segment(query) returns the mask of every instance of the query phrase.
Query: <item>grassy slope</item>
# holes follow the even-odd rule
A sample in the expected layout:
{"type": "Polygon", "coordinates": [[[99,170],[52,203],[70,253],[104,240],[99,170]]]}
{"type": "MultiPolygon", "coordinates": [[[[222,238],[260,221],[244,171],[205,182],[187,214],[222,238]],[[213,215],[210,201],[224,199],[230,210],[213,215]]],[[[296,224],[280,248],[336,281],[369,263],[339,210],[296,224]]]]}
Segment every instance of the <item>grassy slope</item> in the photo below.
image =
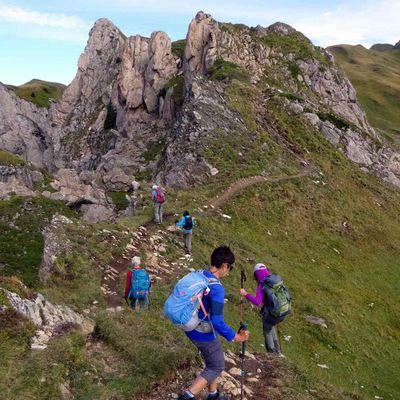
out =
{"type": "MultiPolygon", "coordinates": [[[[284,342],[284,351],[316,387],[318,392],[324,392],[320,382],[325,382],[340,390],[334,398],[370,398],[376,395],[394,399],[398,394],[398,377],[400,361],[399,340],[399,309],[400,249],[400,220],[399,191],[383,184],[375,178],[362,173],[324,140],[319,133],[304,127],[302,120],[284,113],[279,98],[270,105],[275,119],[293,143],[310,151],[308,156],[323,173],[320,179],[307,178],[273,185],[265,184],[247,190],[224,207],[224,213],[233,216],[229,222],[218,216],[202,218],[195,240],[195,253],[200,250],[200,258],[206,259],[209,249],[221,242],[229,243],[239,255],[239,262],[250,274],[252,262],[271,260],[274,269],[285,277],[293,293],[295,308],[294,314],[281,328],[282,334],[292,336],[291,343],[284,342]],[[305,316],[309,314],[325,318],[328,330],[306,323],[305,316]],[[320,369],[316,364],[328,364],[329,370],[320,369]],[[342,225],[345,221],[350,225],[347,229],[342,225]]],[[[250,344],[257,351],[262,343],[261,329],[253,313],[253,333],[250,344]]],[[[237,290],[239,278],[236,274],[236,281],[228,284],[230,295],[237,290]]],[[[221,166],[217,167],[224,172],[222,165],[230,162],[230,157],[219,153],[221,166]]],[[[236,320],[237,308],[228,311],[232,323],[236,320]]],[[[218,176],[218,180],[223,188],[225,176],[218,176]]]]}
{"type": "Polygon", "coordinates": [[[42,81],[37,79],[34,79],[24,84],[19,86],[13,86],[9,85],[8,87],[14,90],[17,95],[21,98],[25,100],[29,101],[40,107],[48,107],[50,98],[56,101],[60,99],[66,87],[65,85],[59,83],[42,81]]]}
{"type": "Polygon", "coordinates": [[[333,54],[336,60],[346,73],[356,89],[358,99],[364,108],[371,124],[375,127],[380,129],[390,138],[398,138],[400,130],[400,51],[394,51],[380,52],[366,49],[361,46],[339,45],[328,48],[333,54]]]}

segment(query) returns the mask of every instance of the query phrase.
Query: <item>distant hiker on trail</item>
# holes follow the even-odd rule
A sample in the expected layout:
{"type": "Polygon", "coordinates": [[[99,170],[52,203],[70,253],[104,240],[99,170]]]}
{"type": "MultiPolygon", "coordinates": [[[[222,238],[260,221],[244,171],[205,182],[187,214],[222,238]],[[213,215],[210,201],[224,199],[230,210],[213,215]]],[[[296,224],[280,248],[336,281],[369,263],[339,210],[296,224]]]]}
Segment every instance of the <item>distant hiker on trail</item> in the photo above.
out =
{"type": "Polygon", "coordinates": [[[263,330],[265,341],[265,345],[267,352],[282,356],[277,330],[277,324],[283,321],[287,315],[291,312],[291,300],[289,292],[279,275],[271,274],[264,264],[260,263],[255,265],[253,272],[254,278],[258,283],[256,296],[253,296],[244,289],[240,289],[240,295],[258,307],[262,304],[261,313],[263,325],[263,330]]]}
{"type": "Polygon", "coordinates": [[[190,215],[188,211],[184,211],[183,216],[180,221],[175,221],[176,226],[182,227],[183,240],[184,240],[185,253],[188,255],[191,255],[191,247],[192,233],[192,229],[196,224],[196,223],[195,219],[191,216],[190,215]]]}
{"type": "Polygon", "coordinates": [[[152,189],[152,198],[154,205],[154,217],[155,223],[160,224],[163,222],[163,208],[166,197],[165,190],[161,187],[153,184],[152,189]]]}
{"type": "Polygon", "coordinates": [[[140,257],[136,256],[132,258],[131,263],[133,268],[127,272],[125,290],[124,296],[125,300],[130,302],[130,306],[135,309],[141,309],[148,308],[149,304],[149,299],[151,283],[150,278],[148,274],[141,266],[141,261],[140,257]]]}
{"type": "Polygon", "coordinates": [[[225,323],[223,314],[225,295],[225,290],[219,279],[226,277],[232,269],[235,261],[235,256],[227,246],[222,246],[215,249],[211,256],[211,266],[208,270],[200,271],[195,271],[187,275],[178,282],[173,292],[164,304],[164,312],[177,326],[182,328],[190,339],[200,352],[205,362],[205,368],[186,391],[180,394],[177,400],[193,400],[207,385],[209,392],[207,400],[228,400],[227,396],[220,393],[217,387],[217,380],[224,369],[225,365],[224,353],[222,345],[217,336],[219,334],[229,341],[243,342],[248,339],[249,333],[246,329],[237,333],[225,323]],[[180,325],[177,321],[179,313],[186,314],[186,309],[181,307],[186,300],[189,305],[190,320],[184,325],[180,325]],[[198,304],[198,313],[193,316],[190,307],[192,297],[199,299],[198,304]],[[199,287],[201,283],[205,283],[201,288],[201,293],[194,293],[188,299],[185,292],[190,291],[195,286],[199,287]],[[184,291],[185,283],[188,284],[184,291]],[[197,283],[193,284],[197,278],[197,283]],[[193,325],[191,320],[195,320],[193,325]]]}

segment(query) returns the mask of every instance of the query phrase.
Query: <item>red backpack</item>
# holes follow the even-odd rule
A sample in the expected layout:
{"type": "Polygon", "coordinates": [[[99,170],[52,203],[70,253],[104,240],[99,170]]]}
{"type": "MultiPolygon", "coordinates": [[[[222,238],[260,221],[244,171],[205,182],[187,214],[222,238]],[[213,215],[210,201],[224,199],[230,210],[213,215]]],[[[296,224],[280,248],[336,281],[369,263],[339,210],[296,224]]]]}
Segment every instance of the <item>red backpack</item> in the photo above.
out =
{"type": "Polygon", "coordinates": [[[165,201],[165,191],[161,188],[157,188],[156,191],[156,195],[157,203],[164,203],[165,201]]]}

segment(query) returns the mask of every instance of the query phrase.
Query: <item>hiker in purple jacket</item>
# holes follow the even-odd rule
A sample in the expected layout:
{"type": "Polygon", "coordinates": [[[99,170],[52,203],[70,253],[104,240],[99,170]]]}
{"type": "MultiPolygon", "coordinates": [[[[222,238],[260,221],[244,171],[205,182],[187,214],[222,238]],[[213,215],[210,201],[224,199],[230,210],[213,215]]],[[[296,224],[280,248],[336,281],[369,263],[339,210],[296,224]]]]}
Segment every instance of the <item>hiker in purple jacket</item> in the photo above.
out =
{"type": "Polygon", "coordinates": [[[279,343],[276,327],[276,325],[285,318],[277,318],[267,312],[267,300],[265,295],[264,297],[263,283],[270,274],[270,272],[264,264],[259,263],[255,265],[253,272],[254,274],[254,279],[258,282],[257,291],[255,296],[251,295],[244,289],[240,289],[240,294],[257,307],[262,306],[261,312],[263,325],[263,330],[265,341],[265,345],[267,352],[282,356],[279,343]]]}

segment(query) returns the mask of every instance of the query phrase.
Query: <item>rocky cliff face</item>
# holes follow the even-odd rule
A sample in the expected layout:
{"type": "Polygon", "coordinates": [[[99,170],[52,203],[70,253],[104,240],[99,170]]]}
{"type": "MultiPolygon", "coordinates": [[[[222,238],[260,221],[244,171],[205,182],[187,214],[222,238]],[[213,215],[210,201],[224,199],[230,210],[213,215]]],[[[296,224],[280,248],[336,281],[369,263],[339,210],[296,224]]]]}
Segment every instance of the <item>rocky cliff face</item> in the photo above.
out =
{"type": "MultiPolygon", "coordinates": [[[[348,79],[335,63],[332,55],[324,50],[313,46],[306,37],[286,24],[277,23],[267,28],[258,27],[250,28],[242,25],[220,24],[215,21],[207,14],[199,13],[189,26],[183,63],[183,68],[185,79],[186,99],[179,121],[174,130],[165,155],[166,160],[159,175],[170,186],[186,186],[207,179],[211,168],[205,159],[200,160],[194,152],[183,149],[196,138],[213,130],[212,125],[232,130],[232,125],[223,119],[224,112],[229,115],[223,93],[218,101],[211,101],[217,95],[211,92],[220,86],[216,83],[211,87],[206,83],[208,71],[218,59],[232,62],[248,72],[251,84],[258,87],[263,87],[287,96],[286,106],[289,112],[294,109],[296,114],[300,113],[305,115],[311,126],[316,126],[329,141],[343,151],[348,158],[368,169],[373,170],[384,179],[398,186],[400,182],[399,155],[381,143],[381,139],[368,122],[364,112],[357,101],[355,90],[348,79]],[[206,103],[213,105],[206,111],[206,103]],[[197,117],[193,117],[193,110],[197,111],[197,117]]],[[[235,121],[235,116],[230,115],[229,122],[235,121]]]]}
{"type": "MultiPolygon", "coordinates": [[[[18,154],[40,167],[53,171],[64,168],[73,169],[77,172],[77,185],[95,181],[109,190],[115,185],[117,175],[118,187],[128,187],[132,175],[152,176],[172,187],[179,188],[202,183],[218,172],[207,157],[207,143],[222,132],[245,131],[251,136],[252,128],[246,125],[240,115],[230,107],[226,89],[229,79],[212,79],[212,71],[225,66],[235,68],[248,78],[246,83],[260,91],[260,102],[268,109],[268,99],[272,96],[285,96],[284,106],[289,113],[302,114],[311,131],[315,126],[334,145],[339,147],[349,159],[377,172],[383,179],[400,186],[400,166],[399,155],[383,144],[377,134],[371,127],[357,101],[355,90],[329,53],[312,45],[308,39],[288,25],[277,23],[267,28],[217,23],[210,15],[199,12],[189,26],[183,55],[173,53],[170,40],[164,32],[154,32],[149,39],[138,35],[127,38],[109,21],[103,18],[97,21],[91,31],[85,51],[78,60],[78,73],[58,104],[52,104],[49,110],[40,109],[18,98],[4,87],[0,86],[1,115],[3,120],[0,126],[0,147],[18,154]]],[[[105,205],[101,198],[96,204],[105,205]]]]}
{"type": "Polygon", "coordinates": [[[52,170],[54,164],[53,141],[53,136],[51,124],[51,111],[37,107],[31,103],[21,99],[13,92],[0,83],[0,148],[21,156],[26,160],[31,162],[38,167],[52,170]]]}
{"type": "Polygon", "coordinates": [[[106,175],[115,168],[121,168],[130,175],[146,164],[140,158],[150,142],[161,139],[165,134],[164,124],[173,116],[158,117],[163,110],[159,110],[159,92],[177,72],[176,62],[171,52],[171,41],[164,32],[154,32],[150,39],[138,36],[127,38],[108,20],[100,19],[92,28],[87,46],[78,63],[78,74],[65,92],[58,108],[59,124],[59,137],[57,151],[62,161],[59,166],[75,167],[79,170],[97,169],[106,175]]]}

